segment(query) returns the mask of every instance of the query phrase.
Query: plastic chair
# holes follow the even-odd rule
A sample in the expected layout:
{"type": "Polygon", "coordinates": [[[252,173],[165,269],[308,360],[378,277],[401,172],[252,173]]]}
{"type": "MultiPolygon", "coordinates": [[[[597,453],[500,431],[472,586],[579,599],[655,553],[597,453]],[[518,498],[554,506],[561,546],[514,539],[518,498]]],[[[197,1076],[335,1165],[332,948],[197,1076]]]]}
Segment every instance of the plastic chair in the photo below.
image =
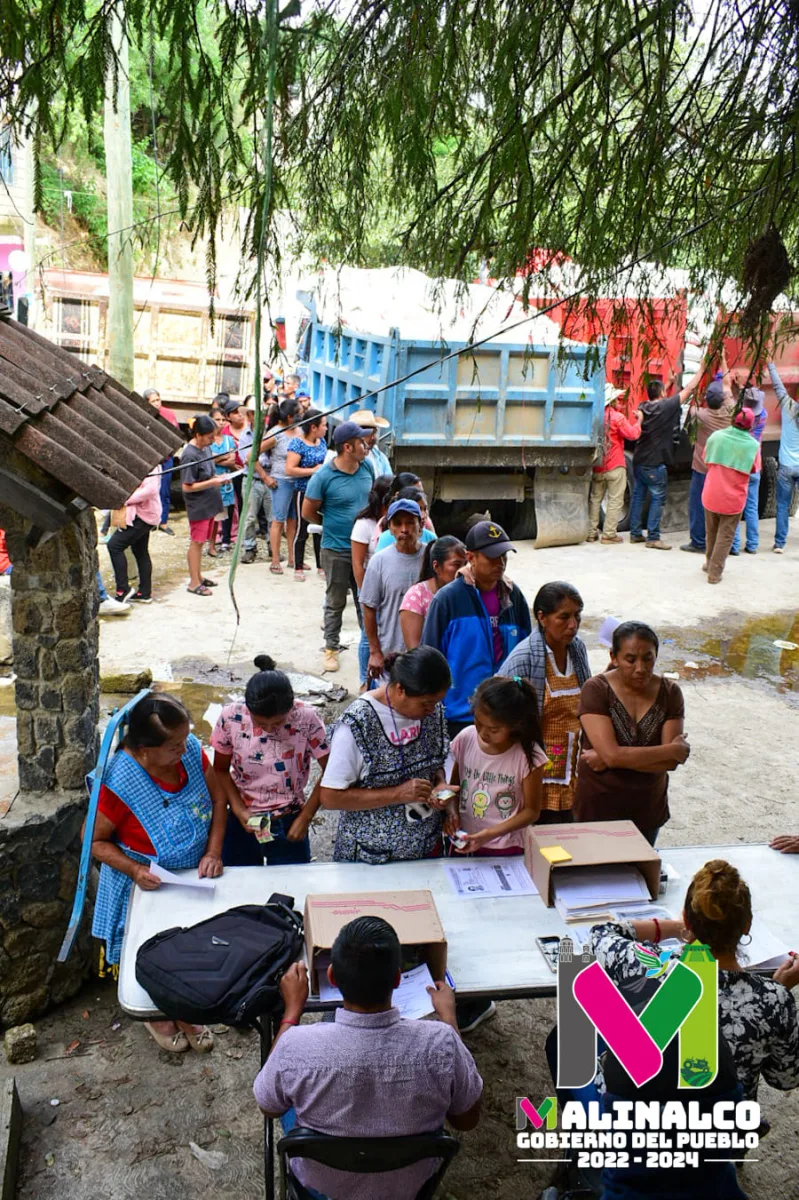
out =
{"type": "Polygon", "coordinates": [[[281,1139],[277,1148],[280,1161],[281,1200],[311,1200],[312,1195],[291,1172],[291,1159],[305,1158],[331,1168],[362,1174],[374,1174],[403,1168],[427,1159],[440,1159],[439,1167],[416,1194],[415,1200],[430,1200],[434,1195],[451,1161],[461,1148],[458,1140],[443,1131],[388,1138],[335,1137],[298,1126],[281,1139]]]}
{"type": "Polygon", "coordinates": [[[113,713],[105,730],[97,763],[92,775],[87,778],[87,787],[90,781],[90,795],[85,825],[76,891],[71,918],[56,961],[64,962],[70,953],[78,932],[84,909],[91,864],[91,849],[101,787],[110,761],[124,735],[130,713],[137,703],[150,694],[150,688],[141,691],[120,709],[113,713]]]}

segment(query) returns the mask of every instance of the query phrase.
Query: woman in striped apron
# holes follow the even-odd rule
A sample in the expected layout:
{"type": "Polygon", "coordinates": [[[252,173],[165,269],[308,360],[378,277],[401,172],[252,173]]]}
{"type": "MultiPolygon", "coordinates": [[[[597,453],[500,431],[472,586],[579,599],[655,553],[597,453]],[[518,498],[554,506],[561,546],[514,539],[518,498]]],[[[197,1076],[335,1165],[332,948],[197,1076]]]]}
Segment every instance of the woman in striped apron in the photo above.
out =
{"type": "MultiPolygon", "coordinates": [[[[153,860],[166,869],[197,868],[200,877],[215,877],[222,873],[221,853],[228,807],[211,765],[197,739],[190,732],[188,714],[181,704],[169,695],[149,694],[132,709],[126,736],[108,766],[101,789],[91,853],[102,864],[91,933],[105,942],[106,962],[119,963],[130,895],[134,884],[146,891],[158,889],[161,880],[149,870],[153,860]]],[[[146,1022],[146,1028],[160,1047],[174,1053],[193,1048],[204,1053],[213,1047],[211,1031],[181,1021],[146,1022]]]]}

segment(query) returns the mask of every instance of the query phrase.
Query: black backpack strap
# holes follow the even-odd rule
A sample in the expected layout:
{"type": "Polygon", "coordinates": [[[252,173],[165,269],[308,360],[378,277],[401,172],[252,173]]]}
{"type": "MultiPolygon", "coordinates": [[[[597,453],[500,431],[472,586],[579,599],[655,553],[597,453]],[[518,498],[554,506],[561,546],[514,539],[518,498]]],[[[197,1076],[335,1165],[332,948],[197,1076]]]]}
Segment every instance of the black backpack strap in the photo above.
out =
{"type": "Polygon", "coordinates": [[[284,894],[276,893],[272,893],[267,902],[269,904],[280,904],[292,910],[295,902],[293,897],[284,894]]]}

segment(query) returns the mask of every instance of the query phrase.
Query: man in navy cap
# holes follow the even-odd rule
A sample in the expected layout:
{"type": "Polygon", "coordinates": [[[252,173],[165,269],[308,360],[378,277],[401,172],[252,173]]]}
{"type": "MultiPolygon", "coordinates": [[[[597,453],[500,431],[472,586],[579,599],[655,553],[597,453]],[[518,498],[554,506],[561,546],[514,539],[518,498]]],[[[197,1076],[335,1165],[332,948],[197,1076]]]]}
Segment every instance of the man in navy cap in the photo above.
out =
{"type": "Polygon", "coordinates": [[[368,452],[365,430],[351,421],[345,421],[336,428],[332,438],[336,449],[335,456],[310,477],[302,507],[302,517],[311,524],[316,523],[323,517],[321,559],[326,579],[324,618],[325,646],[324,671],[339,671],[340,635],[343,615],[349,591],[358,592],[352,568],[351,535],[356,516],[365,506],[373,483],[373,473],[364,461],[368,452]]]}
{"type": "Polygon", "coordinates": [[[516,552],[502,527],[491,521],[480,521],[470,529],[466,537],[467,566],[461,569],[453,581],[434,595],[423,627],[422,644],[434,646],[448,659],[454,683],[444,699],[450,738],[474,722],[469,701],[476,687],[484,680],[493,675],[517,644],[531,633],[531,618],[527,603],[520,589],[504,576],[508,552],[516,552]]]}

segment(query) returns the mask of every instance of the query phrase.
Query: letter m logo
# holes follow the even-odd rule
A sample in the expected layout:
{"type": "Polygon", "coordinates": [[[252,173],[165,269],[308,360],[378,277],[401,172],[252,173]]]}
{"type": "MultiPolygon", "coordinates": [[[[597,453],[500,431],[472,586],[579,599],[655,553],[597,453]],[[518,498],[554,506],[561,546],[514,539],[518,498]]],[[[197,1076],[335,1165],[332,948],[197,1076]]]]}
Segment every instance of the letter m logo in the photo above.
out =
{"type": "Polygon", "coordinates": [[[543,1127],[545,1122],[547,1130],[555,1130],[557,1125],[557,1101],[555,1097],[546,1097],[537,1109],[527,1097],[516,1097],[516,1131],[527,1129],[528,1122],[534,1129],[539,1130],[543,1127]]]}

